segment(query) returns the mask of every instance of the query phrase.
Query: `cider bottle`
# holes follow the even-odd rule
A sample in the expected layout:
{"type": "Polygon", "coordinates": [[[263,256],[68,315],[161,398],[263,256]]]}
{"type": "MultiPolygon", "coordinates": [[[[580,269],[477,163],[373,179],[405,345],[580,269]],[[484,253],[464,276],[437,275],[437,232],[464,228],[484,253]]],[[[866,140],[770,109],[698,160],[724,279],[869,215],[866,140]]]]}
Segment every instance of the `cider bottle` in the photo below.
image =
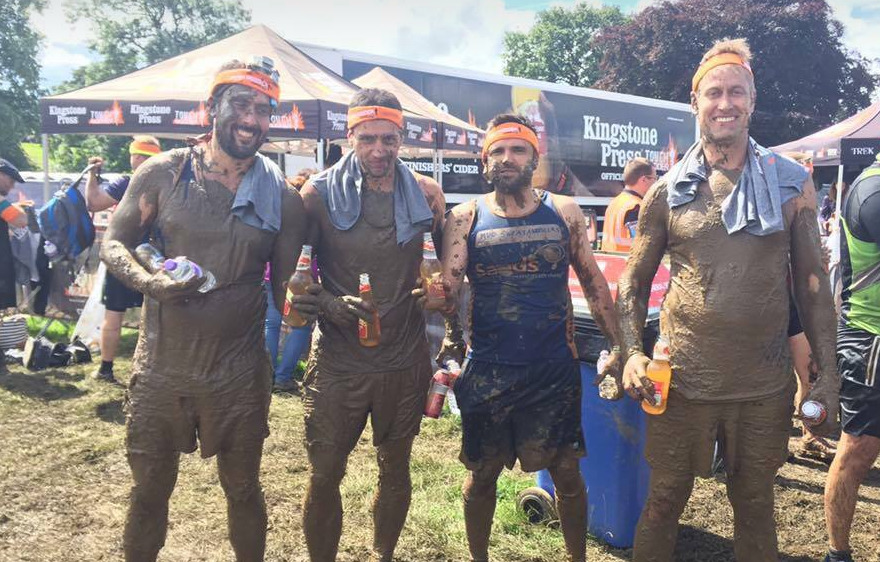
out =
{"type": "Polygon", "coordinates": [[[664,413],[666,409],[671,378],[671,368],[669,362],[669,340],[664,336],[660,336],[654,347],[653,357],[646,370],[646,374],[653,384],[652,394],[653,400],[642,400],[642,409],[649,414],[658,415],[664,413]]]}
{"type": "Polygon", "coordinates": [[[374,308],[372,315],[372,319],[368,322],[362,319],[358,319],[358,334],[361,345],[367,347],[373,347],[378,345],[380,340],[380,325],[378,312],[375,308],[375,302],[373,298],[371,285],[368,273],[361,273],[359,280],[359,295],[362,300],[371,304],[374,308]]]}
{"type": "Polygon", "coordinates": [[[301,327],[307,324],[306,319],[301,316],[292,303],[292,297],[305,294],[308,287],[314,283],[311,270],[312,248],[310,245],[303,245],[300,257],[299,257],[295,271],[288,280],[282,318],[286,325],[293,327],[301,327]]]}
{"type": "Polygon", "coordinates": [[[437,257],[435,247],[431,232],[425,232],[423,240],[423,257],[420,268],[420,273],[422,281],[422,285],[426,292],[425,310],[439,310],[445,308],[445,290],[443,284],[441,264],[437,257]]]}

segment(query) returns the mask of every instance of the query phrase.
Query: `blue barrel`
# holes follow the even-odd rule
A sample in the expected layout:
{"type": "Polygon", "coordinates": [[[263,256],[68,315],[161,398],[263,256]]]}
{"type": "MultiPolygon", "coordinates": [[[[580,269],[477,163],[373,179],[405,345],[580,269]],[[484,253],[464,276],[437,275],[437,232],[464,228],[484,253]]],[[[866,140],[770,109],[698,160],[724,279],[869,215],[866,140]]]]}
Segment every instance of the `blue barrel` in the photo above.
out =
{"type": "MultiPolygon", "coordinates": [[[[638,403],[626,397],[614,402],[601,399],[592,383],[597,372],[594,364],[581,362],[582,394],[582,426],[588,455],[580,460],[580,468],[588,494],[589,533],[614,547],[627,548],[633,544],[636,525],[648,493],[650,469],[644,457],[645,427],[645,414],[638,403]]],[[[553,495],[554,486],[547,470],[537,472],[537,485],[553,495]]]]}

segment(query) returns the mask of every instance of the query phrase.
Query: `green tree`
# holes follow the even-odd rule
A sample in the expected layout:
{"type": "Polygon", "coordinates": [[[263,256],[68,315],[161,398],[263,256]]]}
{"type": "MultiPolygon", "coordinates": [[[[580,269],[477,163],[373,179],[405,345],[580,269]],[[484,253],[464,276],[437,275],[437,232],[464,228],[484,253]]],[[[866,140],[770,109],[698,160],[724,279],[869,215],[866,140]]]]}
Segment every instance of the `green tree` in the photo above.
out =
{"type": "MultiPolygon", "coordinates": [[[[242,7],[241,0],[74,0],[68,4],[68,14],[71,20],[88,19],[92,24],[95,37],[89,44],[89,48],[101,55],[101,60],[75,70],[72,79],[58,86],[55,93],[62,93],[114,78],[230,36],[250,24],[250,11],[242,7]]],[[[60,135],[52,138],[53,156],[63,170],[83,169],[89,156],[99,154],[105,158],[107,171],[123,172],[129,169],[127,148],[130,138],[123,137],[73,135],[60,135]]]]}
{"type": "Polygon", "coordinates": [[[538,13],[534,26],[527,32],[509,32],[505,33],[503,58],[505,63],[504,72],[509,75],[579,86],[589,86],[599,78],[599,65],[602,53],[593,40],[603,28],[624,24],[629,19],[616,7],[595,7],[586,3],[580,3],[570,8],[553,7],[538,13]]]}
{"type": "Polygon", "coordinates": [[[42,11],[45,0],[7,0],[0,16],[0,124],[0,156],[9,160],[19,167],[26,168],[32,167],[19,144],[24,140],[35,134],[39,125],[38,97],[40,92],[39,82],[40,68],[37,58],[41,40],[41,35],[32,29],[29,20],[32,13],[42,11]]]}
{"type": "Polygon", "coordinates": [[[703,53],[717,40],[728,37],[745,37],[750,44],[757,91],[757,103],[750,133],[762,144],[772,146],[813,132],[855,112],[869,104],[871,95],[878,83],[878,77],[871,74],[869,61],[842,44],[843,25],[833,17],[827,0],[665,0],[643,10],[628,23],[604,30],[596,42],[604,53],[601,65],[601,78],[593,85],[601,89],[689,103],[691,79],[703,53]]]}

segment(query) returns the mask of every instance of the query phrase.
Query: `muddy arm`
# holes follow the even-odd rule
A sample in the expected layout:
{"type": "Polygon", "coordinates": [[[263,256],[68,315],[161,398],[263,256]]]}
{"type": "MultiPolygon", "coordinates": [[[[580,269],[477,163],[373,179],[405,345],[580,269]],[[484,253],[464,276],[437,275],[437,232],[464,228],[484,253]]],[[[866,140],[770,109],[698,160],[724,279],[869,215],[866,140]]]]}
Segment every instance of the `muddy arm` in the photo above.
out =
{"type": "Polygon", "coordinates": [[[271,257],[271,281],[274,300],[280,312],[282,309],[286,291],[286,282],[290,277],[295,269],[306,236],[307,224],[305,212],[301,196],[294,189],[284,186],[282,194],[281,207],[282,219],[280,232],[276,238],[271,257]]]}
{"type": "Polygon", "coordinates": [[[445,318],[445,332],[444,339],[437,357],[438,362],[447,354],[461,363],[466,347],[459,317],[460,303],[460,295],[467,269],[468,257],[467,239],[475,214],[476,199],[453,207],[445,223],[443,233],[442,276],[445,284],[447,304],[443,314],[445,318]]]}
{"type": "Polygon", "coordinates": [[[594,320],[613,346],[622,347],[622,334],[617,312],[606,280],[595,259],[590,245],[586,220],[579,206],[571,198],[553,195],[553,201],[565,221],[570,233],[570,245],[571,265],[577,276],[589,304],[591,315],[594,320]]]}
{"type": "Polygon", "coordinates": [[[642,353],[643,330],[647,317],[648,303],[652,282],[667,246],[668,205],[666,201],[666,187],[662,184],[655,184],[646,195],[640,212],[636,235],[623,273],[618,281],[618,293],[617,306],[621,321],[623,336],[623,348],[626,357],[642,353]]]}
{"type": "Polygon", "coordinates": [[[828,421],[817,428],[820,433],[827,433],[829,424],[836,425],[839,385],[839,377],[836,365],[836,323],[830,284],[823,262],[817,222],[815,189],[809,177],[800,196],[786,203],[786,211],[790,221],[791,247],[791,262],[793,291],[803,327],[811,348],[812,361],[818,368],[819,376],[810,395],[826,407],[828,421]]]}
{"type": "Polygon", "coordinates": [[[150,159],[139,168],[132,178],[129,188],[113,214],[110,225],[101,247],[101,257],[110,273],[128,286],[151,297],[161,300],[165,297],[161,276],[168,279],[168,275],[156,276],[146,270],[134,257],[133,250],[143,239],[156,218],[161,193],[172,185],[176,168],[172,166],[170,156],[162,155],[150,159]]]}

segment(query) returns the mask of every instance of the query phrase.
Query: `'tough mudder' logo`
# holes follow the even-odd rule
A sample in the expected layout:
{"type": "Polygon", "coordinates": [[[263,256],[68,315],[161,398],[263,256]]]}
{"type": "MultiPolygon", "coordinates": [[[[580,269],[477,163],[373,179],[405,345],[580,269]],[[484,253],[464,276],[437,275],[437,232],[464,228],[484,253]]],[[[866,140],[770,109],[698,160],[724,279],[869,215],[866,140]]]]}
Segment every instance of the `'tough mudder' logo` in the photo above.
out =
{"type": "Polygon", "coordinates": [[[296,104],[293,104],[291,111],[285,114],[273,115],[271,118],[270,127],[275,128],[290,129],[294,131],[298,131],[305,130],[306,126],[303,115],[296,104]]]}
{"type": "Polygon", "coordinates": [[[113,102],[109,109],[96,111],[90,111],[89,125],[110,125],[119,126],[124,125],[124,120],[122,108],[117,101],[113,101],[113,102]]]}
{"type": "Polygon", "coordinates": [[[204,102],[200,102],[198,108],[188,111],[174,110],[174,118],[172,122],[175,125],[187,125],[191,126],[204,127],[208,125],[208,114],[204,102]]]}

